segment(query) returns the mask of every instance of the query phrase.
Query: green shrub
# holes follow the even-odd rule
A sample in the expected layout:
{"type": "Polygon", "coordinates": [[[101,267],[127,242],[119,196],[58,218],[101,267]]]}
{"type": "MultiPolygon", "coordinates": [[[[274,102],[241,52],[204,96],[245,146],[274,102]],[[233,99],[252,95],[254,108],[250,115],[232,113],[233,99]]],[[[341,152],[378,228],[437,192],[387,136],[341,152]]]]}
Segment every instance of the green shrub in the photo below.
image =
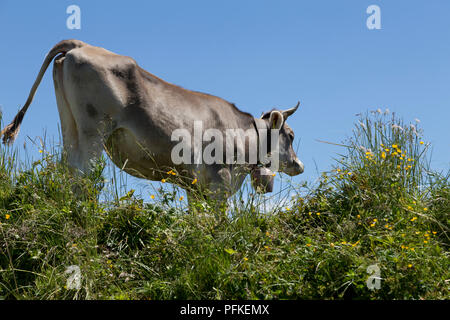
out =
{"type": "Polygon", "coordinates": [[[10,149],[0,147],[0,298],[11,299],[347,299],[449,299],[449,234],[450,191],[447,174],[435,172],[429,168],[428,147],[417,126],[406,125],[395,117],[375,112],[360,118],[350,138],[344,142],[345,151],[336,161],[332,171],[324,173],[317,185],[291,186],[292,201],[288,206],[281,201],[268,211],[263,199],[244,192],[227,212],[211,212],[212,204],[198,203],[191,212],[180,200],[180,191],[161,188],[156,191],[157,197],[146,204],[133,190],[120,193],[116,175],[112,182],[106,182],[102,174],[106,161],[100,161],[88,177],[73,175],[59,159],[58,151],[47,153],[43,150],[41,159],[28,165],[20,164],[15,153],[10,149]],[[381,281],[378,291],[367,288],[368,266],[378,265],[381,281]],[[66,271],[68,266],[79,266],[81,273],[80,287],[71,288],[66,271]],[[112,191],[114,201],[107,194],[112,191]]]}

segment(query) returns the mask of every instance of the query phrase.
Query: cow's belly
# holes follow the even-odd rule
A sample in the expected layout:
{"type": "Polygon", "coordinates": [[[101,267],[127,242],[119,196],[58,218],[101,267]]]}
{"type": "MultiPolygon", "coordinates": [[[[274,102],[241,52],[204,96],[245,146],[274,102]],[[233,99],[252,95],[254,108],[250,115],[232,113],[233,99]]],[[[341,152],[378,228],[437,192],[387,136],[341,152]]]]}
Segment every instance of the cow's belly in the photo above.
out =
{"type": "Polygon", "coordinates": [[[183,167],[175,166],[170,159],[170,152],[162,154],[151,149],[151,147],[143,141],[136,138],[132,131],[124,128],[120,128],[115,130],[107,139],[106,144],[106,152],[115,165],[126,172],[136,177],[157,181],[163,179],[168,178],[167,171],[173,168],[180,173],[180,177],[176,178],[191,176],[183,167]]]}

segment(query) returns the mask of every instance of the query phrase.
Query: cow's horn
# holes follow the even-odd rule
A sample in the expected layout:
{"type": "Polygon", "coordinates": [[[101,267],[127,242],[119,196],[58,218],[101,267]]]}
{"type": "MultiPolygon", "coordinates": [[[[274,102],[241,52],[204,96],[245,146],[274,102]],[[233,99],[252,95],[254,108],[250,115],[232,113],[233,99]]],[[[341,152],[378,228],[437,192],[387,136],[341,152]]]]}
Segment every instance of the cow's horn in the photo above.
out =
{"type": "Polygon", "coordinates": [[[293,108],[283,111],[282,112],[283,115],[286,120],[289,116],[290,116],[295,112],[296,112],[300,104],[300,101],[298,101],[297,105],[293,108]]]}

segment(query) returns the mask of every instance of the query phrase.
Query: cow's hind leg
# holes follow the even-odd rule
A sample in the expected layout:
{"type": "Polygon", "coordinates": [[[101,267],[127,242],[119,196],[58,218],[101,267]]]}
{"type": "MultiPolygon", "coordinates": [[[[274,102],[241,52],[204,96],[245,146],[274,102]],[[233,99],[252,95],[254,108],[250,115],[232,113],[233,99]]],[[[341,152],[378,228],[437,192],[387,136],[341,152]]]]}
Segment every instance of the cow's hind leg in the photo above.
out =
{"type": "Polygon", "coordinates": [[[63,62],[65,58],[62,56],[55,59],[54,63],[53,76],[57,105],[61,124],[61,130],[63,141],[63,159],[74,172],[78,172],[81,168],[79,161],[79,146],[78,131],[76,122],[64,91],[64,87],[62,75],[62,70],[63,62]]]}
{"type": "MultiPolygon", "coordinates": [[[[100,158],[103,149],[101,136],[95,127],[90,129],[85,125],[89,125],[80,120],[80,116],[77,112],[77,105],[70,99],[68,99],[66,92],[67,88],[64,85],[62,68],[65,57],[61,56],[55,60],[53,77],[54,79],[55,92],[60,119],[64,150],[63,149],[62,161],[68,165],[74,175],[80,177],[87,177],[94,178],[93,182],[97,185],[102,172],[98,170],[92,170],[92,168],[98,169],[99,167],[94,165],[94,160],[100,158]]],[[[86,183],[81,180],[76,179],[72,184],[72,188],[75,194],[80,197],[86,196],[86,183]]]]}

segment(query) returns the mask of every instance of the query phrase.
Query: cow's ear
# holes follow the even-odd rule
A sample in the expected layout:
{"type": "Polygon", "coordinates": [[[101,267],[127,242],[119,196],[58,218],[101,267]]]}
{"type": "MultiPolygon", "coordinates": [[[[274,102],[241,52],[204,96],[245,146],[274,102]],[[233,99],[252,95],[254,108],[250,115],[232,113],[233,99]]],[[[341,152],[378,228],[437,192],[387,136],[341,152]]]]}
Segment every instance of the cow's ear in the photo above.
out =
{"type": "Polygon", "coordinates": [[[278,111],[275,110],[270,113],[269,121],[269,125],[270,129],[275,129],[279,130],[282,128],[284,120],[284,117],[282,113],[278,111]]]}

